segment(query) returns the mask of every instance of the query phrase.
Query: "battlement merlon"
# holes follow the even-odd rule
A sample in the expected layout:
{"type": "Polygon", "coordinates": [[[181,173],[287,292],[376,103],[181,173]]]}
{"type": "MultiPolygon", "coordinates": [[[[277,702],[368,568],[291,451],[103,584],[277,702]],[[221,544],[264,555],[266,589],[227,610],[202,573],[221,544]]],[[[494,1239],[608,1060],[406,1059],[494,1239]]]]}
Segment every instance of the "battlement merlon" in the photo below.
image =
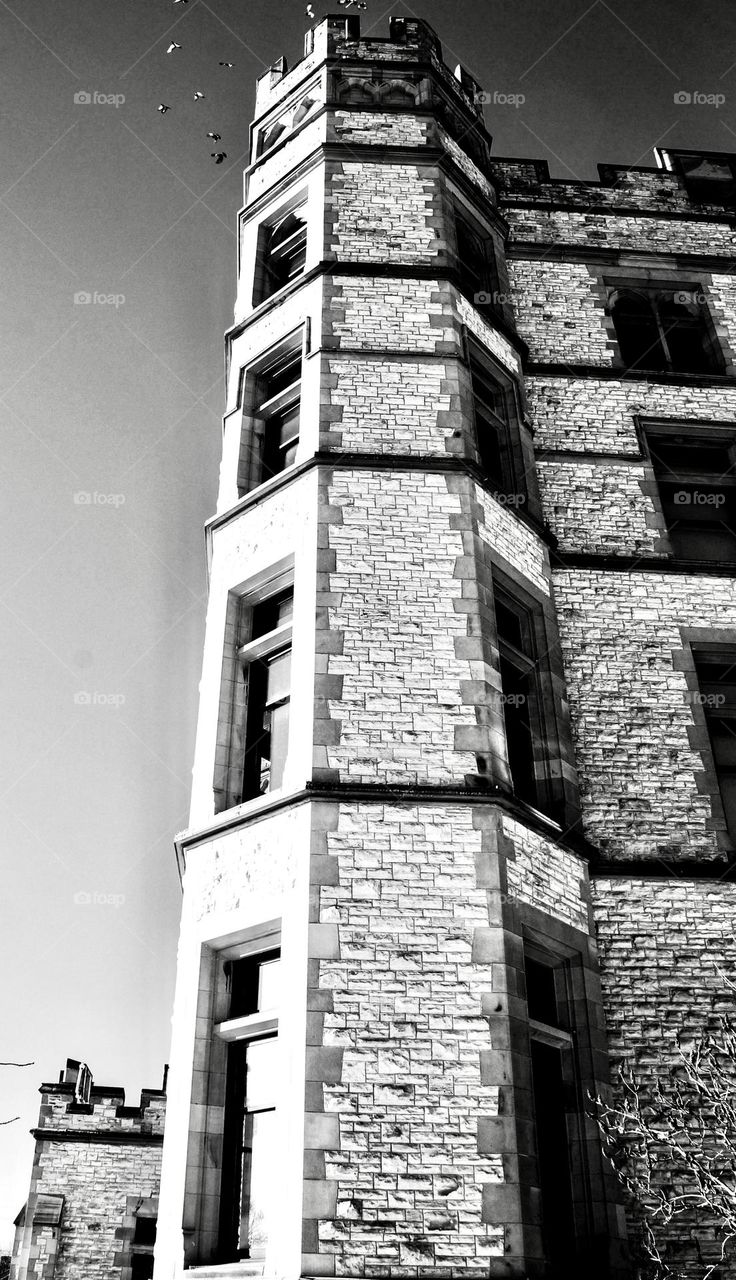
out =
{"type": "Polygon", "coordinates": [[[142,1088],[138,1106],[125,1106],[125,1089],[118,1086],[96,1086],[88,1065],[68,1058],[65,1069],[60,1073],[58,1082],[46,1082],[39,1087],[42,1099],[39,1115],[39,1130],[79,1127],[86,1129],[134,1130],[142,1126],[147,1131],[163,1128],[166,1105],[166,1087],[168,1066],[164,1068],[162,1087],[158,1089],[142,1088]]]}
{"type": "Polygon", "coordinates": [[[490,169],[501,199],[504,204],[567,206],[590,213],[621,210],[664,215],[733,219],[734,197],[736,190],[736,154],[724,152],[689,151],[677,148],[654,148],[655,166],[641,166],[604,163],[598,165],[598,180],[589,180],[551,177],[547,160],[520,157],[493,156],[490,160],[490,169]],[[724,191],[729,175],[733,174],[730,194],[724,191]]]}
{"type": "Polygon", "coordinates": [[[305,33],[303,58],[289,70],[285,57],[278,59],[257,81],[255,109],[256,121],[288,95],[300,81],[328,60],[363,62],[393,62],[429,64],[442,81],[483,124],[483,97],[480,85],[466,69],[459,65],[452,72],[443,60],[441,43],[432,28],[424,21],[401,17],[389,18],[389,37],[360,37],[360,16],[340,14],[326,16],[305,33]]]}

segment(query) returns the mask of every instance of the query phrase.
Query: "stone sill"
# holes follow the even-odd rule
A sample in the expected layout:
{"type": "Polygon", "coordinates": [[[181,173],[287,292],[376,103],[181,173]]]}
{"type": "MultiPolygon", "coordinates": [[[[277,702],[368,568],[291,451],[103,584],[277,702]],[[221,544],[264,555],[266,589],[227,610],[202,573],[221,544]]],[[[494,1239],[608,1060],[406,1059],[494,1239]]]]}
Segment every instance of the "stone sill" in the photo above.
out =
{"type": "Polygon", "coordinates": [[[263,1263],[244,1260],[228,1264],[198,1266],[179,1272],[178,1280],[186,1280],[191,1277],[195,1280],[218,1280],[229,1277],[260,1277],[264,1275],[263,1263]]]}

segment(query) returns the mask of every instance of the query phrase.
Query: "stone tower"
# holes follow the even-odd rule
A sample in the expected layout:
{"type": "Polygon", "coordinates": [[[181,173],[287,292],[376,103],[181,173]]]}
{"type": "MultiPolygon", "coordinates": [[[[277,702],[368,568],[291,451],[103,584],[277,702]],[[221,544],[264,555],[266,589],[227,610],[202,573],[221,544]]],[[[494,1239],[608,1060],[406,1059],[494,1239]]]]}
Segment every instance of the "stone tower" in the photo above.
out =
{"type": "MultiPolygon", "coordinates": [[[[683,446],[666,388],[702,417],[717,417],[703,388],[725,382],[728,368],[707,366],[722,328],[701,342],[700,278],[688,258],[684,285],[671,272],[678,219],[725,223],[723,212],[692,214],[684,176],[668,152],[651,178],[605,174],[603,184],[554,184],[534,162],[492,161],[478,86],[463,69],[448,70],[435,34],[423,22],[393,18],[388,37],[361,39],[359,18],[341,15],[316,24],[294,69],[279,61],[259,81],[240,237],[236,322],[227,335],[227,400],[218,509],[207,529],[210,589],[190,825],[177,842],[184,890],[155,1279],[222,1276],[490,1277],[616,1280],[626,1275],[623,1216],[586,1110],[610,1078],[591,899],[598,901],[614,1028],[632,1019],[642,1051],[656,1038],[663,1005],[636,1020],[638,957],[657,942],[646,913],[672,920],[672,882],[658,895],[651,873],[693,837],[683,874],[725,824],[694,775],[693,751],[709,749],[705,722],[681,758],[676,743],[637,789],[652,687],[637,692],[636,733],[623,732],[632,710],[621,702],[628,636],[669,697],[697,690],[697,662],[717,681],[715,650],[673,668],[667,641],[644,635],[651,581],[640,587],[641,557],[676,560],[655,467],[632,418],[649,397],[656,457],[683,446]],[[657,374],[633,349],[666,333],[657,374]],[[678,811],[636,827],[665,794],[678,811]],[[676,360],[702,361],[684,384],[676,360]],[[608,599],[620,624],[608,643],[608,599]],[[576,754],[585,767],[582,821],[576,754]],[[635,512],[638,543],[626,542],[635,512]]],[[[728,886],[721,886],[716,920],[729,919],[728,886]]],[[[656,732],[673,733],[671,706],[656,732]]]]}

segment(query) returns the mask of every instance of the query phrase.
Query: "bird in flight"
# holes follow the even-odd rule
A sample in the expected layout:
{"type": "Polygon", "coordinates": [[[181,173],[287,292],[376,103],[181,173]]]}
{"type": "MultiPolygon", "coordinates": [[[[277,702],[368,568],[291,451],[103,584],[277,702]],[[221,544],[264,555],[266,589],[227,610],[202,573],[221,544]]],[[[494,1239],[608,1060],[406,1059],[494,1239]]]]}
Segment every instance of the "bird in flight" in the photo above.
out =
{"type": "Polygon", "coordinates": [[[173,52],[182,48],[181,44],[175,43],[177,42],[172,42],[167,49],[167,54],[171,54],[173,52]]]}
{"type": "Polygon", "coordinates": [[[168,105],[161,103],[157,108],[160,113],[164,114],[171,109],[168,105]]]}
{"type": "Polygon", "coordinates": [[[221,135],[218,133],[210,131],[205,135],[209,138],[216,142],[221,140],[221,135]]]}
{"type": "Polygon", "coordinates": [[[195,91],[193,97],[195,101],[200,100],[205,98],[205,94],[200,91],[195,91]]]}
{"type": "Polygon", "coordinates": [[[220,61],[218,66],[225,68],[233,68],[234,64],[228,61],[220,61]]]}
{"type": "Polygon", "coordinates": [[[221,152],[211,153],[212,158],[214,159],[216,164],[221,164],[227,156],[227,153],[221,152]]]}
{"type": "Polygon", "coordinates": [[[315,18],[314,10],[311,4],[307,4],[306,10],[306,14],[307,18],[311,19],[315,18]]]}
{"type": "Polygon", "coordinates": [[[174,5],[175,4],[184,3],[184,4],[188,3],[188,0],[173,0],[174,5]]]}

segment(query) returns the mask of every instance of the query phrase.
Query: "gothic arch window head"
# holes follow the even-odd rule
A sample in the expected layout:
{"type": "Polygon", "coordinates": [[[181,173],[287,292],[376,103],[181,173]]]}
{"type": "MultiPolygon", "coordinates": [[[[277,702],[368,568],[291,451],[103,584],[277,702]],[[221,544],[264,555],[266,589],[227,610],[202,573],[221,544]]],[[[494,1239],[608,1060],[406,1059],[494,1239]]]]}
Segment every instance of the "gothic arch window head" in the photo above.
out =
{"type": "Polygon", "coordinates": [[[374,105],[379,86],[362,78],[344,78],[338,87],[337,94],[339,101],[344,105],[374,105]]]}
{"type": "Polygon", "coordinates": [[[399,79],[392,79],[379,86],[378,95],[381,104],[385,106],[393,106],[408,107],[416,105],[418,93],[418,86],[412,84],[408,81],[399,79]]]}
{"type": "Polygon", "coordinates": [[[622,362],[627,369],[698,374],[723,372],[723,360],[709,318],[702,289],[699,285],[662,282],[614,286],[609,290],[608,310],[613,322],[622,362]]]}

